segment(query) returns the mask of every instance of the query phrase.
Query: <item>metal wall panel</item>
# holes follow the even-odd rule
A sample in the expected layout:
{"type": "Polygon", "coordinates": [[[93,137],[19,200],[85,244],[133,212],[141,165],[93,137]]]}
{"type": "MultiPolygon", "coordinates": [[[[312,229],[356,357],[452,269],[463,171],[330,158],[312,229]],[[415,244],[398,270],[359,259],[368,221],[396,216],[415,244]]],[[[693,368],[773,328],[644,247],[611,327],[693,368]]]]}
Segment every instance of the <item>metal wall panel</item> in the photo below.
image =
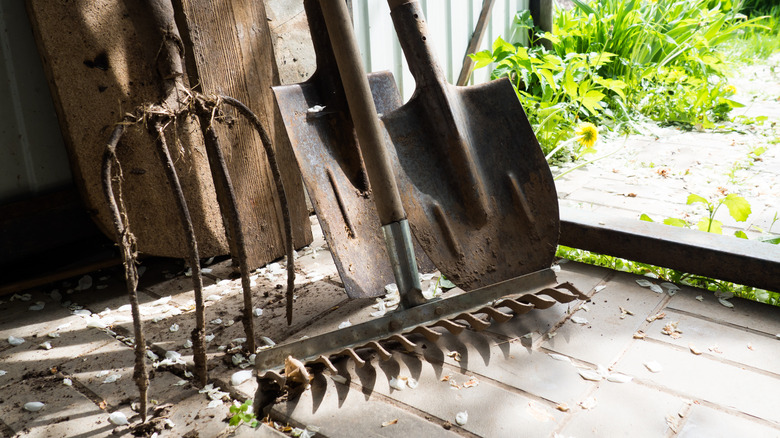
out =
{"type": "Polygon", "coordinates": [[[8,1],[4,0],[0,4],[0,101],[0,204],[29,197],[71,184],[72,178],[66,152],[50,94],[23,1],[19,0],[8,1]]]}
{"type": "MultiPolygon", "coordinates": [[[[393,72],[404,100],[408,100],[414,91],[414,80],[409,72],[394,30],[386,0],[353,0],[353,17],[357,36],[366,69],[370,71],[388,70],[393,72]]],[[[482,0],[421,0],[421,6],[427,18],[430,36],[437,56],[449,81],[453,82],[457,79],[470,38],[482,7],[482,0]]],[[[528,0],[495,0],[489,25],[480,50],[490,48],[494,40],[499,36],[509,41],[518,42],[525,42],[525,35],[511,35],[511,27],[516,11],[528,9],[528,0]]],[[[490,68],[479,69],[472,77],[471,83],[480,83],[489,80],[490,68]]]]}

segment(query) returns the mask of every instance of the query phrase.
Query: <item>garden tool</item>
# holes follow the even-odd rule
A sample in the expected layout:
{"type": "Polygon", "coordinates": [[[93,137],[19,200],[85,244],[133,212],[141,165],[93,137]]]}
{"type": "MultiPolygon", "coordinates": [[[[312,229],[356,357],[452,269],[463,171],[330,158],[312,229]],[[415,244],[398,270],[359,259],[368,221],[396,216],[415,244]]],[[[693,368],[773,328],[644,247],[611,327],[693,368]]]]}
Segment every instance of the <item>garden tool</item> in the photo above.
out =
{"type": "Polygon", "coordinates": [[[458,286],[466,290],[476,289],[549,267],[555,254],[559,232],[558,200],[552,175],[522,107],[508,78],[476,86],[456,87],[448,83],[432,52],[427,36],[427,26],[418,2],[410,0],[389,0],[392,19],[411,72],[415,79],[416,89],[408,103],[393,111],[384,112],[381,119],[384,125],[402,199],[412,230],[425,251],[439,270],[458,286]]]}
{"type": "MultiPolygon", "coordinates": [[[[359,350],[371,350],[384,360],[391,358],[391,343],[410,351],[415,348],[413,335],[420,335],[435,343],[444,329],[456,335],[468,327],[478,332],[492,325],[490,321],[505,322],[531,310],[588,298],[569,283],[558,284],[551,266],[558,230],[557,202],[551,176],[532,131],[508,81],[495,90],[493,85],[455,89],[447,86],[426,45],[424,22],[415,2],[390,2],[397,30],[408,40],[403,46],[410,61],[423,60],[427,67],[412,67],[419,87],[409,103],[383,114],[385,144],[376,138],[379,118],[367,99],[368,86],[351,30],[347,9],[342,1],[320,1],[349,103],[376,201],[378,214],[384,229],[403,223],[404,205],[414,210],[419,224],[409,221],[434,262],[456,260],[463,264],[450,270],[475,289],[442,299],[425,301],[414,295],[420,289],[399,281],[401,309],[373,320],[309,338],[292,341],[259,351],[255,357],[259,385],[254,404],[258,412],[272,400],[276,391],[289,383],[287,377],[308,375],[307,367],[325,367],[336,373],[331,357],[348,355],[359,367],[367,363],[359,350]],[[480,105],[480,99],[492,99],[520,112],[511,115],[503,108],[480,105]],[[394,167],[395,179],[375,147],[383,146],[394,167]],[[505,277],[516,276],[481,287],[487,278],[505,277]],[[446,248],[439,251],[435,242],[444,233],[446,248]],[[483,130],[494,136],[489,140],[479,136],[483,130]],[[429,182],[426,172],[435,174],[438,179],[429,182]],[[472,268],[470,264],[476,253],[480,258],[472,268]],[[394,191],[393,178],[402,186],[394,191]],[[502,124],[509,122],[519,124],[519,128],[502,124]],[[494,167],[500,176],[490,178],[494,167]],[[486,260],[494,263],[486,270],[486,260]],[[506,209],[499,201],[511,204],[506,209]],[[407,21],[411,28],[398,22],[407,21]],[[469,120],[473,111],[476,121],[469,120]]],[[[388,253],[409,251],[408,231],[401,240],[388,238],[388,253]]],[[[392,257],[396,274],[410,267],[392,257]]]]}
{"type": "MultiPolygon", "coordinates": [[[[385,294],[384,286],[394,281],[392,263],[383,247],[383,233],[374,199],[378,192],[376,187],[370,187],[366,165],[356,138],[355,129],[320,6],[316,0],[305,0],[304,2],[317,60],[317,70],[310,79],[300,84],[273,87],[273,91],[308,192],[348,296],[352,298],[372,297],[385,294]]],[[[369,75],[375,111],[384,112],[401,106],[400,96],[391,73],[384,72],[369,75]]],[[[418,265],[423,272],[434,271],[434,266],[418,246],[413,252],[417,255],[418,265]]]]}

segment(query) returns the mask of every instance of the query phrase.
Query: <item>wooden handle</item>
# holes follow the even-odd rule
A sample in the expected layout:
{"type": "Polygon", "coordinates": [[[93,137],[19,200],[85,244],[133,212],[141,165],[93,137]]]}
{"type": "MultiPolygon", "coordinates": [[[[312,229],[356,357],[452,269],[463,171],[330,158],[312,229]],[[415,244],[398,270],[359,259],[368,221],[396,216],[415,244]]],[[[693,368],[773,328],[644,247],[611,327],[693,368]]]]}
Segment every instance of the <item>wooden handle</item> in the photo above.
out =
{"type": "Polygon", "coordinates": [[[327,27],[346,95],[349,108],[362,153],[381,223],[385,225],[402,220],[406,218],[392,168],[384,144],[384,137],[370,90],[368,80],[362,62],[357,42],[354,36],[349,13],[344,0],[321,0],[320,4],[327,27]]]}

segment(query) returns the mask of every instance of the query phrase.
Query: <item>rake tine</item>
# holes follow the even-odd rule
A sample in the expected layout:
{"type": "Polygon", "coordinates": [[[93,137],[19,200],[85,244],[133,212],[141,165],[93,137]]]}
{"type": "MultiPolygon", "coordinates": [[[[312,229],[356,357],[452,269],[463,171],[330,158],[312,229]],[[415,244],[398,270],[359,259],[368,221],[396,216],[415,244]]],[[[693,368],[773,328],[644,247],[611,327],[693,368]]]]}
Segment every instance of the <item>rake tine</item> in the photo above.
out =
{"type": "Polygon", "coordinates": [[[358,368],[362,368],[366,363],[366,361],[359,356],[352,348],[348,348],[339,353],[341,355],[348,355],[351,359],[355,361],[356,365],[358,368]]]}
{"type": "Polygon", "coordinates": [[[376,341],[371,341],[366,346],[376,351],[379,355],[382,361],[389,360],[393,355],[383,347],[376,341]]]}
{"type": "Polygon", "coordinates": [[[533,304],[524,303],[511,299],[505,299],[497,303],[495,307],[505,307],[509,308],[517,315],[521,315],[529,312],[535,308],[533,304]]]}
{"type": "Polygon", "coordinates": [[[454,335],[460,334],[467,326],[448,320],[439,320],[431,326],[437,327],[441,327],[447,330],[454,335]]]}
{"type": "MultiPolygon", "coordinates": [[[[395,334],[388,339],[389,341],[393,341],[397,342],[403,346],[405,350],[409,352],[414,351],[417,345],[404,336],[400,334],[395,334]]],[[[438,336],[435,338],[438,339],[438,336]]]]}
{"type": "Polygon", "coordinates": [[[578,298],[582,300],[588,300],[590,297],[586,294],[582,292],[575,286],[570,282],[566,282],[556,285],[555,289],[563,288],[573,293],[578,298]]]}
{"type": "Polygon", "coordinates": [[[219,97],[224,103],[233,106],[241,114],[248,119],[260,136],[276,186],[282,212],[285,231],[287,260],[287,271],[286,314],[288,325],[292,324],[294,282],[295,278],[294,262],[293,258],[294,246],[292,231],[292,226],[290,209],[275,152],[269,136],[263,127],[258,117],[245,105],[241,102],[231,97],[219,95],[219,97]]]}
{"type": "Polygon", "coordinates": [[[540,294],[546,295],[552,298],[561,303],[566,303],[579,299],[576,295],[566,290],[562,290],[551,288],[546,288],[538,292],[540,294]]]}
{"type": "MultiPolygon", "coordinates": [[[[104,194],[108,201],[117,242],[120,247],[125,271],[126,286],[132,313],[135,342],[135,361],[133,378],[139,391],[141,416],[144,423],[147,417],[147,404],[149,380],[145,360],[146,346],[137,293],[138,276],[135,264],[135,238],[123,221],[124,205],[121,210],[113,191],[112,176],[112,163],[118,163],[116,155],[116,147],[125,130],[125,124],[118,124],[113,131],[105,150],[102,165],[102,182],[104,194]]],[[[121,167],[119,171],[121,185],[121,167]]],[[[120,187],[120,203],[122,203],[120,187]]]]}
{"type": "Polygon", "coordinates": [[[558,303],[554,299],[532,294],[526,294],[517,298],[516,300],[522,302],[527,302],[534,305],[535,308],[541,309],[545,309],[551,307],[558,303]]]}
{"type": "Polygon", "coordinates": [[[498,310],[497,308],[486,306],[473,313],[482,313],[487,315],[494,320],[499,323],[503,323],[508,321],[514,316],[511,314],[505,313],[498,310]]]}
{"type": "Polygon", "coordinates": [[[441,338],[442,334],[427,327],[423,326],[418,326],[409,333],[419,334],[425,337],[429,341],[435,343],[441,338]]]}
{"type": "Polygon", "coordinates": [[[256,349],[254,331],[252,294],[246,244],[243,228],[237,206],[236,196],[217,135],[211,123],[212,117],[212,112],[200,98],[197,102],[198,116],[214,181],[219,206],[227,220],[226,228],[231,242],[239,263],[244,304],[242,321],[247,341],[247,348],[253,354],[256,349]]]}
{"type": "Polygon", "coordinates": [[[474,330],[478,332],[484,330],[490,326],[490,323],[483,320],[470,313],[462,313],[452,319],[457,320],[462,320],[467,322],[474,330]]]}
{"type": "Polygon", "coordinates": [[[338,371],[328,357],[324,355],[320,355],[316,360],[312,361],[312,363],[320,363],[326,366],[332,373],[336,374],[339,372],[338,371]]]}
{"type": "Polygon", "coordinates": [[[276,383],[280,388],[284,388],[286,381],[286,377],[277,371],[269,370],[264,373],[258,377],[258,381],[272,381],[276,383]]]}
{"type": "Polygon", "coordinates": [[[157,150],[173,193],[189,252],[189,263],[191,267],[196,309],[196,326],[191,335],[192,337],[195,367],[201,385],[205,386],[208,380],[205,345],[205,311],[202,292],[203,286],[197,243],[192,222],[183,191],[167,146],[162,125],[159,120],[155,120],[152,127],[156,136],[157,150]]]}

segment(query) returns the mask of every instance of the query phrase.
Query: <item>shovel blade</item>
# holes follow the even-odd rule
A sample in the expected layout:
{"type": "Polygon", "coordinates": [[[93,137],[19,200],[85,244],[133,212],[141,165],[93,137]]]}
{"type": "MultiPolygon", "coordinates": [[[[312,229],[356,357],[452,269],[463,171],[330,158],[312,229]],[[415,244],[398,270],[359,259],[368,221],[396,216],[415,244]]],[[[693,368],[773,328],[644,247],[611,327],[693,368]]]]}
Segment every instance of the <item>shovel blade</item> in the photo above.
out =
{"type": "MultiPolygon", "coordinates": [[[[306,187],[348,296],[352,298],[376,297],[385,294],[384,286],[395,281],[390,260],[387,254],[378,216],[342,89],[337,90],[325,85],[318,72],[311,80],[301,84],[274,87],[273,91],[306,187]]],[[[400,107],[400,97],[391,72],[369,74],[370,87],[379,112],[400,107]]],[[[435,268],[418,244],[414,246],[420,272],[432,272],[435,268]]]]}
{"type": "Polygon", "coordinates": [[[463,289],[471,290],[550,267],[556,250],[559,232],[558,200],[553,179],[532,129],[511,85],[506,79],[475,86],[460,87],[439,83],[436,90],[419,89],[408,103],[382,117],[392,158],[397,169],[398,183],[411,228],[426,253],[443,274],[463,289]]]}

